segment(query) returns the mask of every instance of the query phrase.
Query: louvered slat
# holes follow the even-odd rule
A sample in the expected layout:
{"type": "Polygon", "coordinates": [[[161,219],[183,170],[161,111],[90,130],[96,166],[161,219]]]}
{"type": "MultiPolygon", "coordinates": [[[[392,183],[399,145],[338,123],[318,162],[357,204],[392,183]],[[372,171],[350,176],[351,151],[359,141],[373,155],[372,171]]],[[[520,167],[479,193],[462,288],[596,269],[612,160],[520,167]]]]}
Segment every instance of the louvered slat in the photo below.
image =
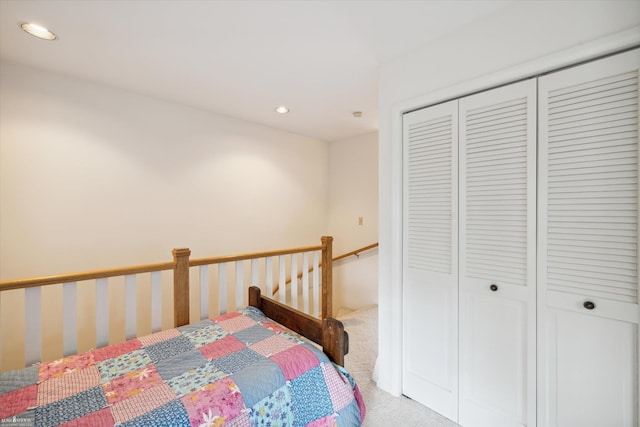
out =
{"type": "Polygon", "coordinates": [[[549,92],[548,141],[548,222],[547,273],[548,289],[634,303],[638,301],[637,251],[638,157],[638,72],[630,72],[549,92]]]}
{"type": "Polygon", "coordinates": [[[451,273],[452,258],[451,212],[452,200],[452,116],[445,116],[410,124],[408,128],[408,178],[407,187],[408,193],[407,232],[408,240],[407,244],[408,266],[415,269],[445,273],[451,273]]]}
{"type": "Polygon", "coordinates": [[[520,285],[526,285],[527,267],[527,177],[526,173],[527,151],[527,100],[523,98],[466,112],[466,216],[466,269],[468,277],[500,281],[520,285]]]}

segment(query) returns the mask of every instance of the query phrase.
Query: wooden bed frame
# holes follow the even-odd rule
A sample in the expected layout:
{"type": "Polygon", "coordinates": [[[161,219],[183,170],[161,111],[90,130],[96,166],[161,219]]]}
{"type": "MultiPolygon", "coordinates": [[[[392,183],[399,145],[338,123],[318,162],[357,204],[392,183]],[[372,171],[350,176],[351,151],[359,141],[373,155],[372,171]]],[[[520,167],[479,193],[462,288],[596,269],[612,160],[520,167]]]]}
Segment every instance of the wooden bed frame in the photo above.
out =
{"type": "Polygon", "coordinates": [[[190,249],[173,249],[173,262],[135,266],[43,277],[0,281],[0,292],[9,290],[35,288],[49,285],[83,281],[168,270],[173,270],[174,282],[174,327],[178,327],[189,323],[189,267],[224,263],[315,251],[322,251],[321,264],[322,269],[321,314],[320,320],[271,298],[261,295],[260,287],[252,286],[249,290],[249,305],[258,308],[268,317],[295,332],[322,346],[323,350],[332,362],[343,366],[345,355],[348,351],[348,336],[341,322],[331,317],[332,311],[332,236],[323,236],[322,245],[250,254],[200,259],[189,259],[190,249]]]}
{"type": "Polygon", "coordinates": [[[314,342],[322,346],[324,352],[329,358],[333,362],[344,367],[344,357],[348,352],[349,339],[343,325],[339,320],[329,317],[322,320],[317,319],[302,312],[267,297],[262,296],[260,288],[254,286],[249,289],[249,305],[258,308],[268,317],[278,323],[304,336],[314,342]]]}

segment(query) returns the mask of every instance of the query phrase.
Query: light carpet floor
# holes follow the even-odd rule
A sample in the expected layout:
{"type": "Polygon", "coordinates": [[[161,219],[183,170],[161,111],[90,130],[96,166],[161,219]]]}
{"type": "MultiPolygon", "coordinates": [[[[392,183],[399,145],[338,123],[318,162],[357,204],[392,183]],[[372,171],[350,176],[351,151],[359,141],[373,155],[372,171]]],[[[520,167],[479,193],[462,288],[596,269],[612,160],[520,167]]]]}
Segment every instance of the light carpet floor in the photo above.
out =
{"type": "Polygon", "coordinates": [[[345,357],[345,367],[354,377],[362,393],[367,411],[363,427],[394,426],[447,427],[459,427],[457,424],[414,401],[405,397],[395,397],[378,388],[372,379],[372,375],[377,355],[378,343],[377,333],[378,325],[378,311],[377,306],[373,306],[339,316],[349,335],[349,353],[345,357]]]}

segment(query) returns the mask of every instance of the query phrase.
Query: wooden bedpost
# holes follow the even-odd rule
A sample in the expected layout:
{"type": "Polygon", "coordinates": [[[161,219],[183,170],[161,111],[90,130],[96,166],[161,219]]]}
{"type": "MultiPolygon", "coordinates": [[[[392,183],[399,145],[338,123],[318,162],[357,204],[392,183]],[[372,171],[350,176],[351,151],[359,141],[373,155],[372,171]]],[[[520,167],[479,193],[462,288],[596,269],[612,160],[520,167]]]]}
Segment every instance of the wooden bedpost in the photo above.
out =
{"type": "Polygon", "coordinates": [[[182,326],[189,323],[189,258],[191,251],[187,248],[181,248],[172,250],[175,265],[174,270],[174,327],[182,326]]]}
{"type": "Polygon", "coordinates": [[[329,236],[323,236],[321,239],[323,247],[322,256],[322,320],[332,316],[332,257],[332,245],[333,237],[329,236]]]}

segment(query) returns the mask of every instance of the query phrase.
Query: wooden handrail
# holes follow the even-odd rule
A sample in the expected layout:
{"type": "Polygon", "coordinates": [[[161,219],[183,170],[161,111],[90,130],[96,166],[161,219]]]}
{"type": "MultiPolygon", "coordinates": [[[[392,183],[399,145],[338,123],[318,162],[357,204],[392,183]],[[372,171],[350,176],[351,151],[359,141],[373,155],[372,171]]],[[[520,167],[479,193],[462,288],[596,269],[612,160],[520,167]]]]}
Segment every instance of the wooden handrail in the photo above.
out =
{"type": "MultiPolygon", "coordinates": [[[[361,253],[374,248],[378,247],[379,243],[375,241],[375,243],[368,245],[350,252],[340,255],[336,257],[332,258],[332,262],[338,261],[353,255],[357,256],[361,253]]],[[[277,283],[271,295],[275,295],[279,290],[279,286],[277,283]]],[[[291,283],[292,278],[288,278],[285,284],[287,285],[291,283]]],[[[303,277],[303,273],[298,273],[297,278],[300,279],[303,277]]],[[[308,272],[312,272],[315,267],[310,267],[308,272]]]]}
{"type": "Polygon", "coordinates": [[[262,258],[298,253],[309,252],[319,250],[321,250],[325,247],[321,245],[319,246],[312,246],[270,251],[237,255],[214,257],[189,260],[189,267],[200,266],[204,265],[217,264],[242,260],[246,260],[258,258],[262,258]]]}
{"type": "Polygon", "coordinates": [[[32,278],[0,281],[0,291],[3,291],[56,284],[112,277],[122,276],[175,269],[175,262],[165,262],[159,263],[133,266],[109,269],[98,270],[32,278]]]}

